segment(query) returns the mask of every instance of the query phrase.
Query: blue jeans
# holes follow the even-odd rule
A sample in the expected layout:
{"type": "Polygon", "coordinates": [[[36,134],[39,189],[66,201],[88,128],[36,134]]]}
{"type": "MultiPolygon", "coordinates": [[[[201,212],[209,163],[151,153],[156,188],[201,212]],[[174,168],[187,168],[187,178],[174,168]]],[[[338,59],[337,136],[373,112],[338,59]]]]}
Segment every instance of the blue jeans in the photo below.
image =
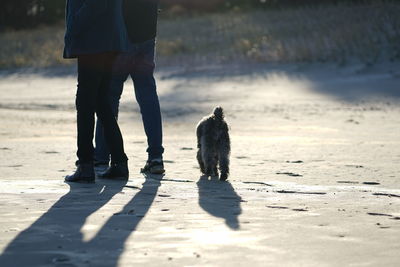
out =
{"type": "MultiPolygon", "coordinates": [[[[157,158],[161,158],[164,151],[162,144],[162,121],[159,101],[156,89],[156,83],[154,78],[155,60],[155,39],[131,45],[129,51],[118,55],[114,63],[113,70],[113,75],[111,81],[111,87],[109,91],[109,99],[113,114],[118,118],[119,104],[121,95],[123,91],[123,84],[130,75],[134,84],[136,99],[140,108],[148,145],[147,151],[149,159],[157,158]]],[[[110,162],[110,152],[105,141],[103,126],[101,121],[97,119],[95,139],[95,162],[110,162]]]]}

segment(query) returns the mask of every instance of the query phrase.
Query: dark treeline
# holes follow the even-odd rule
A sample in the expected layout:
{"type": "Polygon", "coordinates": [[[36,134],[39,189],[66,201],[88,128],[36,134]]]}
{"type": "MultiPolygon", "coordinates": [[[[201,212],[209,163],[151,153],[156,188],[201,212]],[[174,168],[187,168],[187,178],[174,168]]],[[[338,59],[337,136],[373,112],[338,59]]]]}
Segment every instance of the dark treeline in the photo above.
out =
{"type": "Polygon", "coordinates": [[[63,18],[64,14],[65,4],[65,0],[1,0],[0,7],[0,30],[9,29],[18,29],[22,28],[33,27],[39,24],[51,24],[58,21],[63,18]]]}
{"type": "MultiPolygon", "coordinates": [[[[296,6],[305,6],[327,4],[373,2],[366,0],[161,0],[161,9],[167,14],[197,13],[223,11],[253,8],[274,8],[296,6]]],[[[1,0],[0,7],[0,30],[11,29],[18,29],[32,27],[42,24],[52,24],[62,20],[64,15],[65,0],[1,0]]],[[[153,1],[151,0],[126,0],[129,1],[153,1]]]]}

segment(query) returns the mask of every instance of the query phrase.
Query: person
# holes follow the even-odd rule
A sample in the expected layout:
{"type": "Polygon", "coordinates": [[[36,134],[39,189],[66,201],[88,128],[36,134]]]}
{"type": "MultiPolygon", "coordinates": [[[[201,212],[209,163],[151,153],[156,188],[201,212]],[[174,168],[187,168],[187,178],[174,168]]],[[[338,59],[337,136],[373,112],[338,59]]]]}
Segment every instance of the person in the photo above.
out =
{"type": "MultiPolygon", "coordinates": [[[[155,60],[155,41],[157,30],[158,4],[159,0],[125,0],[123,4],[124,20],[130,42],[128,51],[123,53],[119,54],[114,64],[113,74],[109,96],[111,106],[115,116],[118,117],[119,103],[125,81],[130,76],[133,81],[136,99],[139,105],[141,113],[148,146],[147,150],[148,156],[147,162],[140,172],[149,172],[153,174],[160,174],[164,173],[163,155],[164,149],[162,145],[162,121],[159,101],[156,88],[156,83],[154,78],[155,60]]],[[[95,164],[100,170],[108,166],[110,159],[110,154],[107,142],[105,142],[105,132],[103,129],[103,122],[97,119],[95,143],[95,164]]]]}
{"type": "Polygon", "coordinates": [[[77,154],[76,171],[72,174],[65,177],[65,182],[86,182],[90,183],[95,181],[93,136],[94,132],[95,112],[104,126],[104,135],[112,156],[112,163],[104,174],[104,178],[117,178],[128,179],[129,172],[127,163],[128,159],[124,151],[123,141],[121,133],[107,98],[110,86],[112,66],[117,53],[126,50],[129,44],[122,13],[122,0],[67,0],[66,7],[66,25],[64,58],[77,58],[78,76],[78,83],[76,97],[77,123],[77,154]]]}

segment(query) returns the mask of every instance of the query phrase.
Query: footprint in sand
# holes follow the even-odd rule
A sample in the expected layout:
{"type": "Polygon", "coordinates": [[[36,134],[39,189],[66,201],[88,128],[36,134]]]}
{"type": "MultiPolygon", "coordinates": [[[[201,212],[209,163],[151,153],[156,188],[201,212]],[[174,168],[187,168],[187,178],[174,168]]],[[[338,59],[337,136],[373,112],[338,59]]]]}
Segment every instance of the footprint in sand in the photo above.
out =
{"type": "Polygon", "coordinates": [[[307,194],[324,195],[328,193],[324,192],[306,192],[292,191],[284,190],[275,191],[278,193],[293,194],[307,194]]]}
{"type": "Polygon", "coordinates": [[[379,228],[383,229],[387,229],[391,227],[387,226],[382,226],[381,223],[376,223],[377,226],[379,226],[379,228]]]}
{"type": "Polygon", "coordinates": [[[290,172],[276,172],[276,174],[281,175],[286,175],[294,177],[302,177],[302,175],[290,172]]]}
{"type": "Polygon", "coordinates": [[[366,213],[369,215],[374,216],[381,216],[388,217],[392,217],[397,218],[395,217],[394,216],[390,214],[378,213],[372,212],[368,212],[370,213],[366,213]]]}
{"type": "Polygon", "coordinates": [[[355,165],[349,164],[344,166],[347,166],[345,167],[359,168],[364,168],[364,166],[360,165],[355,165]]]}
{"type": "Polygon", "coordinates": [[[248,184],[254,184],[263,185],[271,187],[274,186],[263,182],[243,182],[241,183],[248,184]]]}
{"type": "Polygon", "coordinates": [[[165,194],[158,194],[159,197],[171,197],[171,195],[165,194]]]}
{"type": "Polygon", "coordinates": [[[15,168],[23,167],[23,165],[10,165],[6,167],[15,168]]]}
{"type": "Polygon", "coordinates": [[[292,211],[296,211],[303,212],[309,211],[308,210],[300,208],[296,208],[298,209],[292,209],[292,211]]]}
{"type": "MultiPolygon", "coordinates": [[[[266,207],[274,209],[289,209],[288,207],[284,206],[266,206],[266,207]]],[[[296,208],[294,209],[290,209],[293,211],[305,212],[309,210],[301,208],[296,208]]]]}
{"type": "Polygon", "coordinates": [[[266,206],[266,207],[274,209],[288,209],[288,207],[282,206],[266,206]]]}
{"type": "MultiPolygon", "coordinates": [[[[65,263],[70,261],[70,258],[66,256],[59,256],[54,258],[53,257],[52,262],[56,264],[61,263],[65,263]]],[[[72,266],[70,265],[68,264],[68,266],[72,266]]]]}
{"type": "Polygon", "coordinates": [[[138,190],[141,190],[141,188],[136,186],[129,185],[125,185],[124,187],[138,190]]]}
{"type": "Polygon", "coordinates": [[[361,123],[353,119],[349,119],[345,121],[348,123],[350,123],[357,124],[357,125],[361,123]]]}
{"type": "Polygon", "coordinates": [[[55,151],[45,151],[41,153],[48,154],[59,154],[59,152],[55,151]]]}
{"type": "Polygon", "coordinates": [[[186,180],[172,179],[168,179],[167,178],[163,179],[164,183],[165,181],[169,182],[173,182],[188,183],[192,183],[195,181],[186,180]]]}
{"type": "Polygon", "coordinates": [[[391,215],[389,214],[380,213],[376,213],[370,212],[372,213],[367,213],[368,215],[375,216],[379,216],[390,217],[390,219],[395,220],[400,220],[400,217],[391,215]]]}
{"type": "Polygon", "coordinates": [[[126,215],[133,215],[135,214],[135,210],[133,209],[130,210],[126,212],[121,212],[112,214],[115,216],[126,215]]]}
{"type": "Polygon", "coordinates": [[[360,182],[354,181],[337,181],[337,183],[348,184],[357,184],[360,182]]]}
{"type": "Polygon", "coordinates": [[[387,193],[373,193],[373,195],[378,196],[382,196],[395,197],[400,198],[400,195],[393,194],[387,193]]]}

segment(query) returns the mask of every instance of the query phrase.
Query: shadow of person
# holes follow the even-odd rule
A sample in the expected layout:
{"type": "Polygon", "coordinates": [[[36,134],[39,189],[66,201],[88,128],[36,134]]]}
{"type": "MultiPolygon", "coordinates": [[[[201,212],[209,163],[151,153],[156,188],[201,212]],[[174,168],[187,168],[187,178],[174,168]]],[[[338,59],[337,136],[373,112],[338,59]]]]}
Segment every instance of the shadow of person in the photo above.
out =
{"type": "Polygon", "coordinates": [[[93,266],[117,266],[120,256],[124,250],[125,243],[133,231],[135,231],[137,227],[149,210],[157,194],[163,175],[159,175],[145,174],[145,180],[139,192],[124,206],[122,210],[116,213],[111,217],[107,221],[95,237],[91,241],[87,243],[87,246],[90,251],[95,252],[94,255],[90,261],[93,266]]]}
{"type": "Polygon", "coordinates": [[[197,183],[199,195],[199,205],[207,212],[213,216],[223,218],[225,221],[226,225],[232,229],[236,230],[240,229],[240,224],[238,218],[242,211],[241,206],[242,199],[235,191],[231,184],[228,182],[222,182],[217,179],[209,179],[205,176],[201,176],[197,183]]]}
{"type": "Polygon", "coordinates": [[[87,218],[102,207],[126,186],[126,181],[115,181],[99,180],[93,185],[70,184],[70,191],[62,197],[44,214],[29,227],[18,235],[4,250],[0,257],[0,266],[4,267],[13,266],[73,266],[92,265],[93,260],[100,263],[94,266],[116,266],[125,241],[147,212],[156,195],[160,181],[146,178],[142,188],[124,208],[120,213],[112,212],[108,221],[90,241],[84,241],[81,230],[87,218]],[[136,209],[142,215],[133,217],[119,216],[128,210],[136,209]]]}

